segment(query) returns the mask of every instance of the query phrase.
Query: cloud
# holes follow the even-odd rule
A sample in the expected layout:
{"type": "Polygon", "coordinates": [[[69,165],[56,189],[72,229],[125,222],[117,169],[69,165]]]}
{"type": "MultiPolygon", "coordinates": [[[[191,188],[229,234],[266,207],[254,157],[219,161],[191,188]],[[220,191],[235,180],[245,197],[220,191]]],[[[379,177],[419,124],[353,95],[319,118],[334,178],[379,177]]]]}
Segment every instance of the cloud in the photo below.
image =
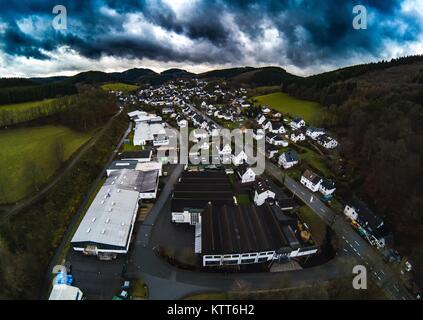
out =
{"type": "Polygon", "coordinates": [[[0,50],[2,57],[10,63],[0,68],[3,76],[14,73],[33,76],[36,71],[45,74],[42,68],[33,68],[22,61],[31,61],[32,65],[44,66],[53,74],[90,69],[100,61],[104,64],[99,69],[122,69],[132,60],[133,66],[156,67],[160,69],[164,66],[184,66],[191,70],[219,66],[262,65],[279,65],[300,74],[309,74],[346,65],[402,55],[422,53],[422,23],[417,0],[370,0],[362,2],[366,7],[368,14],[368,30],[354,30],[352,26],[352,9],[357,2],[352,0],[339,1],[271,0],[260,1],[240,0],[224,1],[189,0],[129,1],[107,0],[62,1],[68,12],[68,29],[56,31],[51,24],[53,18],[52,9],[57,1],[43,0],[34,0],[30,2],[13,1],[1,11],[0,23],[0,50]],[[148,63],[151,65],[138,65],[134,63],[148,63]],[[11,66],[17,66],[19,71],[13,70],[11,66]],[[64,56],[70,61],[61,61],[64,56]],[[22,69],[24,64],[28,71],[22,69]]]}

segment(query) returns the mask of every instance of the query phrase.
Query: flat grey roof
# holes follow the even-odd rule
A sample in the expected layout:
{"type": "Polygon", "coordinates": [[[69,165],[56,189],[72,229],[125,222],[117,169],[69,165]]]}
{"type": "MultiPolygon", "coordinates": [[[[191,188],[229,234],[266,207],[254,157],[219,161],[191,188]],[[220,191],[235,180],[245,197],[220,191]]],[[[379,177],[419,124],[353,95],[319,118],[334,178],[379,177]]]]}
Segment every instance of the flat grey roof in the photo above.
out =
{"type": "Polygon", "coordinates": [[[143,173],[137,171],[124,169],[112,173],[101,188],[92,203],[80,224],[71,241],[72,244],[85,243],[85,244],[92,243],[111,247],[124,249],[128,243],[132,222],[135,218],[137,212],[139,196],[139,189],[137,185],[138,176],[143,173]]]}
{"type": "Polygon", "coordinates": [[[135,169],[138,163],[138,161],[136,160],[120,160],[116,161],[113,161],[107,169],[108,170],[114,170],[131,169],[135,169]]]}

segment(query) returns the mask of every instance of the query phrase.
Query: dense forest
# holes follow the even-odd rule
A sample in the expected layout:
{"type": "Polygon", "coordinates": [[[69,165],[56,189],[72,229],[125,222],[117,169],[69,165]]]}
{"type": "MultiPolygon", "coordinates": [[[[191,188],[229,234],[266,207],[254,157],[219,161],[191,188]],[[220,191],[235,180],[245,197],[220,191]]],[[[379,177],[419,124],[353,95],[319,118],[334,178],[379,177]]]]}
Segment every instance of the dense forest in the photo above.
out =
{"type": "Polygon", "coordinates": [[[62,83],[54,83],[39,85],[22,85],[26,81],[23,79],[1,79],[0,84],[3,84],[0,87],[0,106],[4,105],[22,103],[24,102],[41,100],[50,98],[54,98],[66,95],[77,94],[77,89],[74,84],[62,83]],[[15,83],[17,86],[10,87],[11,83],[15,83]]]}
{"type": "MultiPolygon", "coordinates": [[[[39,118],[43,124],[61,124],[79,131],[87,131],[100,125],[113,114],[117,111],[114,97],[103,90],[91,88],[78,94],[63,97],[55,99],[46,100],[39,102],[27,104],[8,106],[0,106],[0,127],[15,125],[30,121],[34,121],[39,122],[39,118]]],[[[27,89],[32,90],[32,87],[26,87],[27,89]]]]}
{"type": "Polygon", "coordinates": [[[53,123],[58,123],[66,126],[78,131],[88,131],[102,124],[113,115],[117,112],[116,100],[114,96],[100,89],[89,89],[77,95],[68,96],[55,100],[54,103],[62,107],[63,111],[55,115],[52,119],[53,123]]]}
{"type": "Polygon", "coordinates": [[[338,134],[342,144],[342,152],[349,161],[349,171],[353,188],[373,206],[383,217],[395,234],[396,244],[402,254],[410,255],[416,267],[417,278],[422,280],[423,250],[423,215],[421,209],[423,205],[423,190],[420,185],[423,178],[422,162],[423,158],[423,94],[422,78],[423,72],[423,55],[347,68],[307,78],[287,84],[282,88],[287,92],[298,97],[318,101],[332,112],[325,122],[334,131],[338,134]]]}

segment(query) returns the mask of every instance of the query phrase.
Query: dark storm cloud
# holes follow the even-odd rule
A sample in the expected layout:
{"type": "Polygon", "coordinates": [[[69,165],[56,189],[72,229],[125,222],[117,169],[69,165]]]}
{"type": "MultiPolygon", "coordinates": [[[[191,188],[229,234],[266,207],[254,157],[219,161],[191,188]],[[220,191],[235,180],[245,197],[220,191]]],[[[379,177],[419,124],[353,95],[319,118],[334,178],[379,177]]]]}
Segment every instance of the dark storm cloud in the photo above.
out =
{"type": "Polygon", "coordinates": [[[352,55],[363,55],[378,58],[387,40],[393,43],[404,44],[417,40],[421,33],[419,21],[400,12],[401,0],[371,0],[359,2],[365,5],[372,20],[368,20],[368,30],[357,31],[352,28],[352,9],[358,2],[354,0],[307,1],[303,0],[268,0],[262,1],[234,0],[198,1],[187,7],[194,7],[180,15],[173,11],[169,5],[162,1],[78,0],[59,2],[67,7],[68,15],[68,29],[64,31],[57,31],[49,27],[40,35],[25,32],[18,27],[18,21],[31,17],[38,17],[50,25],[53,16],[51,12],[57,1],[44,0],[20,1],[15,0],[3,7],[0,16],[0,23],[6,26],[0,34],[0,50],[11,56],[23,56],[41,59],[49,59],[45,53],[66,45],[77,51],[81,55],[91,58],[105,56],[144,58],[160,61],[203,63],[227,63],[238,65],[247,58],[257,63],[292,64],[299,67],[317,64],[347,61],[352,55]],[[181,50],[168,43],[159,40],[148,30],[139,35],[125,32],[128,14],[138,15],[151,26],[159,26],[163,31],[188,38],[195,44],[191,50],[181,50]],[[244,45],[228,19],[254,44],[263,45],[264,33],[269,26],[276,27],[284,43],[272,52],[257,49],[246,56],[244,45]]]}

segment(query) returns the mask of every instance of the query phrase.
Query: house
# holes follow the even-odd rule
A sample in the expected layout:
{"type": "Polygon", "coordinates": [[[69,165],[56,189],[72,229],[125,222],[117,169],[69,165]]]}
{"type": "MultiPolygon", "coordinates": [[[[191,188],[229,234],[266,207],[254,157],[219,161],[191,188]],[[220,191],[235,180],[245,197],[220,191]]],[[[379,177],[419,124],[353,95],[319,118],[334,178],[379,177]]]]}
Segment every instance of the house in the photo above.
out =
{"type": "Polygon", "coordinates": [[[269,131],[276,134],[284,134],[286,131],[282,123],[273,121],[271,121],[270,124],[269,131]]]}
{"type": "Polygon", "coordinates": [[[385,229],[383,220],[379,217],[372,211],[368,207],[365,203],[355,198],[351,198],[348,202],[344,209],[344,213],[347,217],[351,219],[353,224],[358,230],[361,235],[363,235],[370,244],[378,247],[379,248],[383,248],[386,243],[387,230],[385,229]]]}
{"type": "Polygon", "coordinates": [[[267,158],[271,159],[279,152],[279,148],[273,145],[267,144],[265,146],[265,153],[267,158]]]}
{"type": "Polygon", "coordinates": [[[299,161],[299,157],[297,153],[293,150],[289,150],[289,151],[282,153],[279,158],[278,163],[281,166],[285,169],[288,169],[296,165],[299,161]]]}
{"type": "Polygon", "coordinates": [[[231,158],[233,165],[238,166],[247,161],[248,158],[243,149],[242,151],[235,155],[232,155],[231,158]]]}
{"type": "Polygon", "coordinates": [[[310,137],[311,139],[315,140],[320,136],[325,134],[325,129],[321,128],[319,128],[309,127],[306,132],[306,135],[310,137]]]}
{"type": "Polygon", "coordinates": [[[278,135],[276,134],[267,134],[266,137],[266,142],[267,142],[273,145],[277,146],[281,146],[286,147],[288,146],[288,142],[286,141],[278,135]]]}
{"type": "Polygon", "coordinates": [[[295,130],[299,129],[303,127],[305,127],[306,124],[304,120],[298,117],[296,117],[291,121],[290,125],[293,130],[295,130]]]}
{"type": "Polygon", "coordinates": [[[120,159],[124,161],[133,160],[140,162],[150,162],[151,160],[152,154],[152,150],[150,149],[144,149],[146,150],[136,151],[128,151],[124,152],[120,155],[120,159]]]}
{"type": "Polygon", "coordinates": [[[329,149],[333,149],[337,147],[338,146],[338,142],[334,139],[327,135],[322,135],[317,138],[317,143],[323,146],[324,148],[329,149]]]}
{"type": "Polygon", "coordinates": [[[253,169],[249,167],[248,166],[248,165],[244,163],[237,167],[236,170],[237,174],[240,179],[242,184],[245,184],[254,182],[256,178],[256,175],[253,169]]]}
{"type": "Polygon", "coordinates": [[[255,182],[254,187],[254,203],[258,206],[263,205],[269,198],[272,202],[275,198],[276,194],[271,189],[269,184],[264,179],[260,179],[255,182]]]}
{"type": "Polygon", "coordinates": [[[319,190],[322,180],[318,175],[311,171],[310,170],[306,170],[303,174],[300,180],[301,184],[302,184],[309,189],[314,192],[316,192],[319,190]]]}
{"type": "Polygon", "coordinates": [[[266,121],[262,123],[262,129],[265,130],[269,130],[270,132],[272,124],[270,120],[266,120],[266,121]]]}
{"type": "Polygon", "coordinates": [[[326,179],[322,179],[322,181],[319,188],[319,192],[326,196],[332,195],[335,191],[336,189],[335,184],[333,181],[326,179]]]}
{"type": "Polygon", "coordinates": [[[259,114],[257,118],[255,119],[257,119],[257,123],[260,125],[264,125],[263,124],[266,120],[266,119],[265,115],[261,114],[259,114]]]}
{"type": "Polygon", "coordinates": [[[305,141],[306,139],[305,135],[301,132],[297,131],[294,131],[290,136],[290,140],[294,142],[295,143],[297,143],[299,141],[305,141]]]}

